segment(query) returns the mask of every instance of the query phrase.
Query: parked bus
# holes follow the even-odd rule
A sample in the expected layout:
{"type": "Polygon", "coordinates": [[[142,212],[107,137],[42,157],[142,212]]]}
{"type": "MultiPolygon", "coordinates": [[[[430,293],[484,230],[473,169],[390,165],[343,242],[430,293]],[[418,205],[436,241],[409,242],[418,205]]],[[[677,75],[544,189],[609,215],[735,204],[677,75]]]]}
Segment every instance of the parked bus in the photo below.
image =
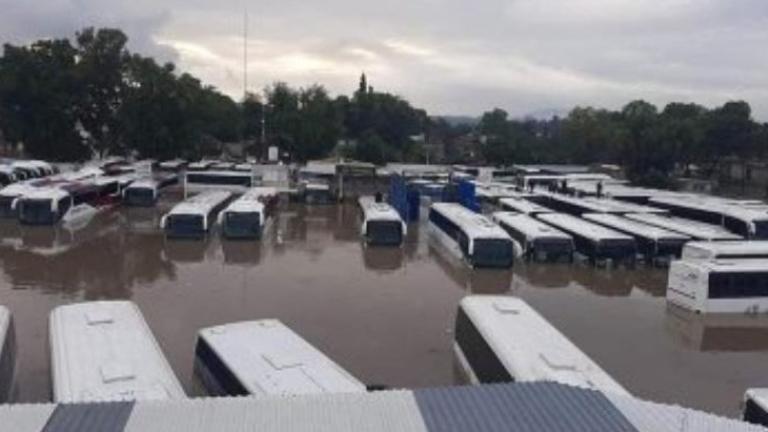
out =
{"type": "Polygon", "coordinates": [[[219,221],[222,235],[229,239],[260,239],[273,222],[277,211],[279,197],[276,188],[258,187],[250,190],[227,206],[219,215],[219,221]]]}
{"type": "Polygon", "coordinates": [[[214,396],[288,396],[331,393],[357,393],[366,391],[367,387],[289,328],[279,321],[272,319],[229,324],[203,329],[199,331],[195,352],[195,373],[210,394],[214,396]]]}
{"type": "Polygon", "coordinates": [[[208,191],[192,197],[174,206],[161,220],[161,227],[169,238],[202,238],[208,233],[215,222],[218,214],[227,204],[232,197],[232,193],[227,191],[208,191]]]}
{"type": "Polygon", "coordinates": [[[502,228],[486,217],[475,213],[459,204],[451,203],[435,203],[430,207],[429,218],[431,235],[444,247],[457,257],[467,262],[470,266],[478,268],[508,268],[513,265],[514,257],[514,247],[512,239],[502,228]]]}
{"type": "Polygon", "coordinates": [[[748,260],[726,260],[691,262],[685,261],[674,261],[671,265],[668,277],[667,300],[671,303],[681,307],[703,313],[759,313],[768,312],[768,259],[750,259],[748,260]]]}
{"type": "Polygon", "coordinates": [[[19,221],[26,225],[54,225],[60,222],[66,225],[80,225],[85,224],[97,214],[111,208],[119,202],[120,183],[117,179],[107,178],[98,178],[82,182],[74,182],[53,186],[37,188],[20,197],[17,204],[19,221]]]}
{"type": "Polygon", "coordinates": [[[690,220],[677,217],[648,214],[626,214],[626,218],[672,231],[687,235],[695,240],[706,241],[741,240],[741,237],[719,226],[690,220]]]}
{"type": "Polygon", "coordinates": [[[720,226],[746,239],[768,240],[768,213],[763,209],[739,205],[710,197],[688,197],[671,196],[653,198],[649,201],[653,205],[667,209],[675,216],[720,226]]]}
{"type": "Polygon", "coordinates": [[[150,207],[154,206],[159,198],[161,190],[165,188],[178,183],[178,176],[174,174],[155,178],[146,178],[135,181],[123,190],[123,203],[128,206],[137,207],[150,207]]]}
{"type": "Polygon", "coordinates": [[[524,301],[518,298],[505,296],[468,296],[461,299],[456,318],[453,348],[460,367],[472,384],[549,381],[613,394],[629,396],[628,392],[575,345],[524,301]]]}
{"type": "Polygon", "coordinates": [[[585,256],[592,262],[607,260],[634,265],[636,259],[637,247],[634,238],[622,233],[570,215],[558,213],[536,215],[538,219],[549,225],[568,233],[573,237],[576,249],[581,254],[585,256]]]}
{"type": "Polygon", "coordinates": [[[53,398],[55,403],[70,403],[182,399],[186,397],[183,388],[174,374],[138,307],[134,303],[126,301],[98,301],[60,306],[53,310],[50,317],[50,343],[53,398]]]}
{"type": "Polygon", "coordinates": [[[403,242],[407,232],[407,226],[398,213],[393,207],[386,203],[382,202],[376,202],[375,197],[359,197],[358,204],[361,222],[360,226],[362,236],[367,244],[372,245],[395,246],[400,246],[403,242]]]}
{"type": "Polygon", "coordinates": [[[492,215],[494,221],[502,227],[514,240],[519,251],[519,255],[531,260],[555,261],[565,259],[569,262],[573,260],[574,246],[573,238],[569,235],[533,218],[529,215],[507,212],[497,212],[492,215]]]}
{"type": "Polygon", "coordinates": [[[713,261],[723,259],[733,260],[738,259],[768,259],[768,241],[722,241],[718,242],[690,242],[685,245],[682,251],[682,260],[687,261],[713,261]]]}
{"type": "Polygon", "coordinates": [[[680,257],[684,245],[692,239],[689,236],[671,231],[658,227],[642,223],[613,214],[586,214],[582,217],[587,220],[607,227],[631,236],[635,238],[638,247],[638,251],[649,260],[658,257],[680,257]]]}
{"type": "Polygon", "coordinates": [[[229,191],[235,193],[244,193],[249,189],[256,186],[258,182],[253,173],[249,172],[225,171],[189,171],[185,174],[184,181],[184,185],[185,195],[212,190],[223,191],[229,191]]]}
{"type": "Polygon", "coordinates": [[[525,199],[519,198],[501,198],[499,201],[499,205],[503,211],[507,211],[516,212],[532,216],[545,213],[554,213],[555,211],[549,208],[525,199]]]}

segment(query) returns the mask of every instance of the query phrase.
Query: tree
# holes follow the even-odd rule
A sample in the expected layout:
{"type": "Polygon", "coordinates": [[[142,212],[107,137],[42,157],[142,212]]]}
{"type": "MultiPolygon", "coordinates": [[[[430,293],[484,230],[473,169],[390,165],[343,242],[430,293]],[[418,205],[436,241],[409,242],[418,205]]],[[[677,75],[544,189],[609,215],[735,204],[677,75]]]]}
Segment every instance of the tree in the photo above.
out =
{"type": "Polygon", "coordinates": [[[664,109],[660,117],[661,140],[674,148],[674,160],[681,165],[685,174],[690,176],[690,165],[694,162],[701,161],[703,157],[704,121],[706,113],[706,109],[698,104],[670,103],[664,109]]]}
{"type": "Polygon", "coordinates": [[[125,87],[123,79],[124,67],[129,55],[125,47],[129,38],[121,31],[116,29],[101,29],[87,28],[77,34],[77,73],[83,98],[78,107],[79,120],[89,139],[89,143],[96,154],[102,157],[108,153],[125,153],[126,149],[120,147],[117,131],[117,112],[120,108],[125,87]]]}
{"type": "Polygon", "coordinates": [[[706,120],[706,128],[704,140],[704,152],[708,157],[709,163],[708,172],[713,173],[723,157],[734,156],[746,159],[755,149],[757,126],[751,118],[751,108],[748,103],[741,101],[736,102],[729,102],[709,113],[706,120]]]}

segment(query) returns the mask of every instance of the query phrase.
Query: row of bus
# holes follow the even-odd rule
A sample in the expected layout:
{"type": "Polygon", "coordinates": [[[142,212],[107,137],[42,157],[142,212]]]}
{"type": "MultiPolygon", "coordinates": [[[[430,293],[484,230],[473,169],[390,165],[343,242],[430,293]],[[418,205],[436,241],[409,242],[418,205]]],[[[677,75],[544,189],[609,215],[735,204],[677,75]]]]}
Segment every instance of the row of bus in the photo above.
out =
{"type": "MultiPolygon", "coordinates": [[[[138,400],[170,400],[188,397],[136,304],[126,301],[98,301],[57,307],[50,313],[49,328],[53,398],[56,403],[75,403],[138,400]]],[[[475,384],[535,381],[551,381],[621,395],[630,395],[625,389],[524,301],[512,297],[490,296],[470,296],[461,301],[455,318],[454,357],[469,382],[475,384]]],[[[277,319],[266,319],[220,325],[199,330],[194,351],[195,380],[207,394],[214,396],[287,396],[307,394],[361,392],[386,388],[381,385],[365,385],[277,319]]],[[[0,307],[0,404],[13,400],[16,343],[11,315],[7,309],[0,307]]]]}
{"type": "Polygon", "coordinates": [[[0,187],[19,182],[28,180],[41,178],[53,175],[59,172],[58,167],[43,161],[35,160],[0,160],[0,187]]]}

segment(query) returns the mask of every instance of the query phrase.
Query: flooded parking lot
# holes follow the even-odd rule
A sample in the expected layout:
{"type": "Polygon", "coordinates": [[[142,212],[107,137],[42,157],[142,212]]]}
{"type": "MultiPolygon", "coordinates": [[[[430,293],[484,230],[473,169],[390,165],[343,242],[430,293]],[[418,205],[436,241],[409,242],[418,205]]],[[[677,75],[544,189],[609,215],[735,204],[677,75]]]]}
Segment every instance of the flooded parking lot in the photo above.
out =
{"type": "Polygon", "coordinates": [[[684,405],[733,416],[738,414],[740,398],[747,387],[768,386],[768,317],[727,316],[700,316],[667,306],[664,297],[667,270],[639,266],[634,269],[593,268],[583,264],[525,264],[517,262],[513,271],[470,271],[456,263],[428,240],[425,223],[409,225],[408,241],[402,249],[366,249],[358,239],[356,207],[350,205],[308,207],[291,203],[282,210],[275,227],[262,242],[223,242],[214,234],[207,242],[167,241],[156,227],[167,202],[156,209],[121,209],[102,216],[77,233],[45,228],[30,229],[8,221],[2,222],[0,301],[14,312],[19,346],[19,400],[29,402],[50,400],[48,337],[48,313],[57,305],[86,300],[131,299],[140,307],[174,369],[191,395],[197,392],[192,379],[194,343],[198,328],[236,321],[265,318],[279,318],[365,383],[405,388],[458,384],[451,347],[453,322],[459,299],[470,293],[517,295],[525,299],[631,392],[643,398],[684,405]]]}

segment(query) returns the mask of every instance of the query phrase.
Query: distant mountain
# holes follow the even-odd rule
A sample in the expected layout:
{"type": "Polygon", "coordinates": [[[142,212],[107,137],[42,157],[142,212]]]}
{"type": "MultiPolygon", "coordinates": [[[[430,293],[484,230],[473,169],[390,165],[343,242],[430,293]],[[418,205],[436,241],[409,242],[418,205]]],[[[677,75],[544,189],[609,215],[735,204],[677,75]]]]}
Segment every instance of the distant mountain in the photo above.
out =
{"type": "Polygon", "coordinates": [[[570,110],[563,109],[552,108],[548,109],[543,109],[531,112],[520,117],[524,119],[527,118],[531,118],[537,120],[549,120],[555,117],[564,118],[568,116],[570,110]]]}
{"type": "Polygon", "coordinates": [[[435,116],[434,118],[438,119],[442,119],[446,121],[450,125],[454,127],[457,126],[464,126],[464,125],[473,127],[477,125],[480,121],[480,117],[464,116],[457,116],[445,115],[443,116],[435,116]]]}

